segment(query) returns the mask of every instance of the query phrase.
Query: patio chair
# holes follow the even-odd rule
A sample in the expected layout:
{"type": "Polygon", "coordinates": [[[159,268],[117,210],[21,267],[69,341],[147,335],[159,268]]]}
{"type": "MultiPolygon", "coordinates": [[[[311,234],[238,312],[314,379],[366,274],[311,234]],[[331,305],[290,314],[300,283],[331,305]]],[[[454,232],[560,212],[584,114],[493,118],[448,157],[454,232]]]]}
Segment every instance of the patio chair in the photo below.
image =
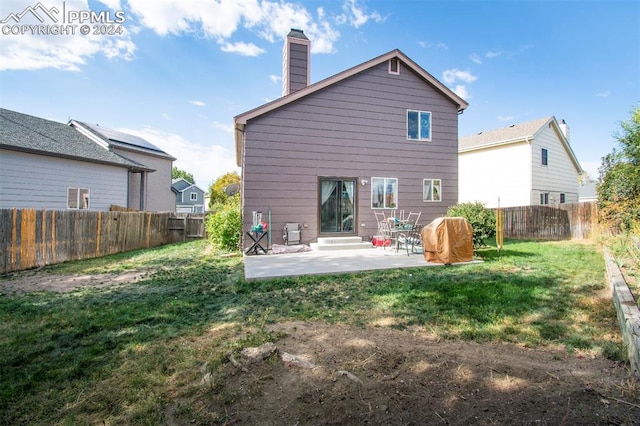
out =
{"type": "Polygon", "coordinates": [[[387,246],[391,246],[394,242],[395,238],[394,239],[394,234],[392,231],[393,223],[387,220],[384,220],[378,223],[378,232],[376,236],[373,237],[377,239],[378,244],[382,245],[383,249],[387,246]]]}
{"type": "Polygon", "coordinates": [[[420,218],[421,214],[421,212],[413,213],[415,212],[410,212],[407,217],[406,219],[406,223],[414,226],[418,225],[418,222],[420,218]]]}
{"type": "Polygon", "coordinates": [[[301,228],[299,223],[286,223],[284,227],[284,232],[283,239],[286,245],[296,245],[301,243],[301,228]]]}
{"type": "Polygon", "coordinates": [[[408,256],[415,252],[416,247],[423,247],[422,238],[421,232],[423,227],[419,225],[415,225],[409,230],[398,233],[397,237],[396,248],[396,252],[401,248],[405,248],[408,256]]]}

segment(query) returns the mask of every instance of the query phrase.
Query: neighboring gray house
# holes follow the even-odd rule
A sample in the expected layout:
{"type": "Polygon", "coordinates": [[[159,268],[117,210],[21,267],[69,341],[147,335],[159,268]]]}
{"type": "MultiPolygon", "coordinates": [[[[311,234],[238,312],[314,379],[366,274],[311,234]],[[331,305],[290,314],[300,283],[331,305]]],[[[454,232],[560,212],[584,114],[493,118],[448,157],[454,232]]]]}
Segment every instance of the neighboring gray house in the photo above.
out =
{"type": "MultiPolygon", "coordinates": [[[[272,243],[283,244],[282,231],[286,223],[295,222],[302,224],[302,243],[308,243],[322,236],[359,236],[365,238],[377,233],[375,210],[397,215],[401,212],[422,212],[420,223],[425,224],[446,213],[448,207],[456,204],[458,199],[458,117],[468,104],[398,49],[394,50],[309,86],[310,42],[301,30],[292,30],[285,41],[283,64],[283,97],[234,117],[237,164],[242,168],[243,231],[248,231],[253,223],[253,211],[262,211],[263,222],[271,221],[272,243]]],[[[250,241],[246,237],[243,245],[248,248],[250,241]]]]}
{"type": "Polygon", "coordinates": [[[0,208],[69,209],[109,210],[111,205],[154,211],[175,211],[174,195],[171,191],[171,171],[174,158],[140,138],[103,128],[99,134],[83,123],[72,121],[68,125],[5,109],[0,109],[0,208]]]}
{"type": "Polygon", "coordinates": [[[579,176],[583,171],[569,143],[569,130],[564,120],[559,122],[552,116],[487,131],[460,138],[459,157],[459,202],[479,201],[491,208],[536,205],[549,205],[578,202],[579,176]]]}
{"type": "Polygon", "coordinates": [[[579,184],[579,202],[590,202],[598,200],[597,185],[597,181],[590,178],[588,175],[584,175],[579,184]]]}
{"type": "Polygon", "coordinates": [[[144,165],[152,172],[132,173],[129,177],[129,193],[127,206],[146,211],[164,211],[171,212],[175,211],[175,199],[171,189],[172,177],[172,168],[175,158],[142,138],[105,127],[74,120],[70,120],[69,125],[105,148],[123,157],[144,165]]]}
{"type": "Polygon", "coordinates": [[[197,186],[183,178],[178,179],[173,179],[171,188],[175,196],[175,211],[178,213],[205,213],[205,192],[197,186]]]}
{"type": "Polygon", "coordinates": [[[0,109],[0,208],[22,208],[59,210],[74,209],[86,209],[107,211],[112,204],[127,206],[127,196],[130,177],[135,174],[145,174],[152,171],[149,167],[116,154],[97,144],[68,125],[5,109],[0,109]]]}

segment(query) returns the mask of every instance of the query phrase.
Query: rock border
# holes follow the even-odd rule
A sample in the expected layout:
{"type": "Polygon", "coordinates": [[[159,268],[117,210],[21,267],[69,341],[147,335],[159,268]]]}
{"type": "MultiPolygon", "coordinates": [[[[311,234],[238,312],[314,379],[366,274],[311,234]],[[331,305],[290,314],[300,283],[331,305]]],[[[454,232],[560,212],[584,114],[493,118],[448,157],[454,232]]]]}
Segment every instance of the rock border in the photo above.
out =
{"type": "Polygon", "coordinates": [[[636,376],[640,379],[640,310],[613,256],[608,248],[604,247],[605,261],[607,271],[608,281],[611,287],[614,305],[616,310],[621,331],[626,348],[630,364],[636,376]]]}

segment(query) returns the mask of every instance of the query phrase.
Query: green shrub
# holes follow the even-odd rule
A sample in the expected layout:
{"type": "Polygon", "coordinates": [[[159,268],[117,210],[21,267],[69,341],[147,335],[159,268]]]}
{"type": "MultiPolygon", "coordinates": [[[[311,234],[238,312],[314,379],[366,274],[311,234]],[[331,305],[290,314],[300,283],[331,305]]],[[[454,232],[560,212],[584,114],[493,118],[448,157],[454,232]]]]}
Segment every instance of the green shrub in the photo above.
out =
{"type": "Polygon", "coordinates": [[[463,217],[469,221],[473,229],[473,242],[474,248],[479,248],[483,246],[485,240],[494,236],[496,232],[496,227],[495,212],[485,207],[483,203],[479,202],[468,202],[459,204],[448,209],[446,216],[451,217],[463,217]]]}
{"type": "Polygon", "coordinates": [[[228,251],[237,251],[239,248],[241,231],[242,227],[241,220],[241,213],[239,196],[234,196],[225,203],[216,205],[215,213],[208,216],[206,224],[207,232],[210,240],[217,249],[228,251]]]}

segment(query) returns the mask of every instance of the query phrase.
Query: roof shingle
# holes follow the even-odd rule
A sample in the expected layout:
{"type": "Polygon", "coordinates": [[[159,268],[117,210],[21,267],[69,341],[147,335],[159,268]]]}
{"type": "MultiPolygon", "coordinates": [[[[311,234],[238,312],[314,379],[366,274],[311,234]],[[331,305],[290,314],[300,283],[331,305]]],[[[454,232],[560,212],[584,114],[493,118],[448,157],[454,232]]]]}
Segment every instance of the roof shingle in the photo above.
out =
{"type": "Polygon", "coordinates": [[[146,166],[118,155],[102,147],[73,128],[65,124],[5,109],[0,107],[0,144],[1,148],[93,162],[114,165],[135,170],[149,170],[146,166]]]}

